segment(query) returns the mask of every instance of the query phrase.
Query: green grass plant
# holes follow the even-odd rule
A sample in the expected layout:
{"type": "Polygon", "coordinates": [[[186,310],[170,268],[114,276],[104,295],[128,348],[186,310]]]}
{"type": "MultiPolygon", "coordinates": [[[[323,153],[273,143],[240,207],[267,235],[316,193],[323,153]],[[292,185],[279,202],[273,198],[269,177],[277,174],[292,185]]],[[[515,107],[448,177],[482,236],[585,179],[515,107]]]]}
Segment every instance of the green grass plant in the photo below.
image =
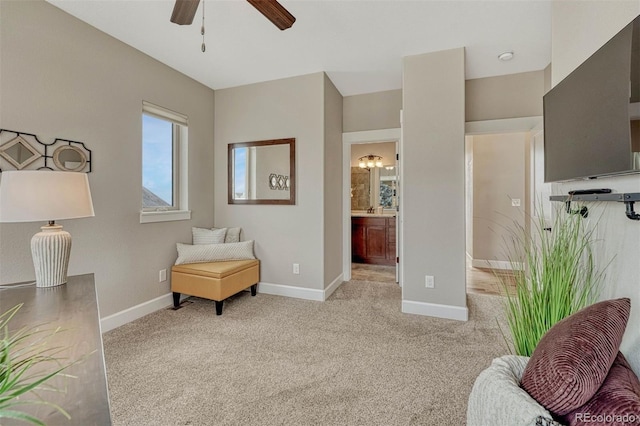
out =
{"type": "Polygon", "coordinates": [[[515,294],[506,291],[510,278],[499,277],[507,295],[505,299],[506,315],[514,351],[517,355],[531,356],[540,339],[554,324],[597,300],[604,269],[599,271],[594,260],[593,246],[596,241],[595,234],[595,226],[589,226],[589,222],[577,214],[568,214],[558,208],[550,232],[543,218],[533,221],[530,234],[522,225],[514,225],[506,242],[508,257],[513,269],[516,289],[515,294]]]}
{"type": "Polygon", "coordinates": [[[63,330],[59,328],[51,330],[44,330],[37,327],[25,327],[11,333],[9,329],[9,323],[23,305],[17,305],[4,313],[0,314],[0,419],[5,418],[14,419],[38,425],[45,425],[41,420],[20,410],[21,406],[36,404],[43,404],[54,408],[68,419],[69,415],[63,408],[58,405],[48,402],[39,396],[39,391],[59,391],[55,388],[47,386],[46,382],[56,376],[62,374],[64,370],[79,361],[69,362],[59,357],[64,348],[50,346],[52,338],[63,330]]]}

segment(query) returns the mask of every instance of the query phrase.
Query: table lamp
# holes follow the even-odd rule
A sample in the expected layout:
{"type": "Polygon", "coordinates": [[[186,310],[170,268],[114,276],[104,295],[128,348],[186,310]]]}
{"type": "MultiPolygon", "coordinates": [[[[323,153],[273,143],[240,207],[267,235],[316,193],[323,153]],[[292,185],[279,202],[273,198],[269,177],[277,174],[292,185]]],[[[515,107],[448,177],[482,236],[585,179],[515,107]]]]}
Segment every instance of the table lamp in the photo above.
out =
{"type": "Polygon", "coordinates": [[[52,287],[66,283],[69,257],[71,248],[71,235],[54,222],[58,220],[92,217],[94,213],[88,179],[86,173],[40,170],[20,170],[18,171],[3,171],[0,175],[0,222],[6,223],[48,221],[48,225],[42,226],[40,232],[34,235],[31,241],[31,247],[37,287],[52,287]]]}

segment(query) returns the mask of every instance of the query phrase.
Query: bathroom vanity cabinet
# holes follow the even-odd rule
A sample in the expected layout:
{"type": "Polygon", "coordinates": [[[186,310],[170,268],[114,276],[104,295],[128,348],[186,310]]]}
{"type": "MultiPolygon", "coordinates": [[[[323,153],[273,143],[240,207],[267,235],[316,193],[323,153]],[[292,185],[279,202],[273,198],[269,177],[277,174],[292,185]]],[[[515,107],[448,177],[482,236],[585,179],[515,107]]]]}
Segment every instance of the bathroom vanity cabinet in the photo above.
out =
{"type": "Polygon", "coordinates": [[[352,216],[352,262],[359,263],[387,265],[396,265],[396,219],[394,216],[380,215],[369,215],[367,216],[352,216]]]}

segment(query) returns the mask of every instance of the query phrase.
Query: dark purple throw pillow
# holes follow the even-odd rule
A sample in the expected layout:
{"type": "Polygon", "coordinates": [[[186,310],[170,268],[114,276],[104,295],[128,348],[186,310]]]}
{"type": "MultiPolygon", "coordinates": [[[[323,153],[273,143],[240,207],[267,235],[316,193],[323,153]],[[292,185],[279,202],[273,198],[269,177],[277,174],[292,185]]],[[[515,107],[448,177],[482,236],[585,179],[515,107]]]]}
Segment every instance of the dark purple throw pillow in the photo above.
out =
{"type": "Polygon", "coordinates": [[[594,426],[623,426],[633,424],[640,424],[640,382],[621,352],[619,352],[604,382],[593,397],[584,405],[563,417],[563,422],[570,426],[588,424],[594,426]]]}
{"type": "Polygon", "coordinates": [[[626,298],[598,302],[583,309],[555,324],[541,339],[526,367],[521,382],[521,387],[555,416],[563,416],[582,406],[593,396],[603,383],[616,357],[628,320],[630,309],[630,300],[626,298]]]}

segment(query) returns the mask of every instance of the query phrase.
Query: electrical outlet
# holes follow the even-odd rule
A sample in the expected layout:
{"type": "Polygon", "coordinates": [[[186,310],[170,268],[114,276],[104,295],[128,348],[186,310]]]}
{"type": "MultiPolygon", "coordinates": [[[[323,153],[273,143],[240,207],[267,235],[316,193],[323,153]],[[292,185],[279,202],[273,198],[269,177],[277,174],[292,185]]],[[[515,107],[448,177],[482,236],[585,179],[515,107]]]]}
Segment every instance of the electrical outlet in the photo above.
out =
{"type": "Polygon", "coordinates": [[[425,275],[425,287],[428,288],[433,288],[435,287],[434,276],[425,275]]]}
{"type": "Polygon", "coordinates": [[[293,274],[300,274],[299,264],[298,263],[294,263],[293,266],[293,274]]]}
{"type": "Polygon", "coordinates": [[[521,199],[517,199],[515,198],[511,200],[511,203],[513,207],[520,207],[521,205],[521,199]]]}
{"type": "Polygon", "coordinates": [[[163,282],[167,280],[167,270],[165,269],[163,269],[159,271],[159,282],[163,282]]]}

